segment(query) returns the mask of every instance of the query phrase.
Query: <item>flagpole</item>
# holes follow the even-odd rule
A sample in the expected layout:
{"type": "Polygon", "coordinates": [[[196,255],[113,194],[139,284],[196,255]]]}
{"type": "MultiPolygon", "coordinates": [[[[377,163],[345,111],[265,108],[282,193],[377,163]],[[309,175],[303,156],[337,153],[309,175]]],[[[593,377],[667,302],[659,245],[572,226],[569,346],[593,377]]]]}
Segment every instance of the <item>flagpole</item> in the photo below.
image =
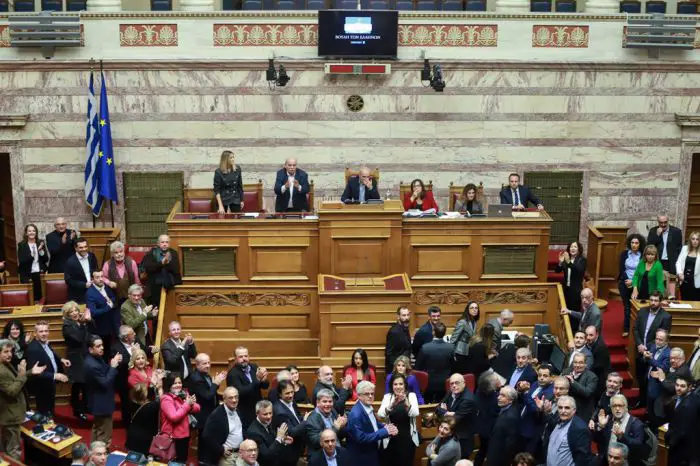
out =
{"type": "MultiPolygon", "coordinates": [[[[91,58],[89,62],[90,66],[90,71],[91,75],[92,75],[94,71],[95,59],[93,58],[91,58]]],[[[96,216],[94,215],[92,215],[92,219],[93,229],[96,228],[96,216]]]]}

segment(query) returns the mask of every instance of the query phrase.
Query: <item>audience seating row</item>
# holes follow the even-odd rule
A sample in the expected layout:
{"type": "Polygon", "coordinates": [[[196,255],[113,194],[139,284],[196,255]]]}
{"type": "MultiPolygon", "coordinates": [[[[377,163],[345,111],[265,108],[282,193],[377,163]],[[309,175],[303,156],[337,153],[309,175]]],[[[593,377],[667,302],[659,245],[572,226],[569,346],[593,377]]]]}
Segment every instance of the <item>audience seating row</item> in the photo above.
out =
{"type": "MultiPolygon", "coordinates": [[[[35,4],[33,0],[16,0],[12,11],[17,12],[35,12],[35,4]]],[[[63,5],[61,0],[42,0],[41,5],[41,11],[63,11],[63,5]]],[[[66,11],[82,11],[86,10],[86,0],[66,0],[66,11]]],[[[0,0],[0,12],[6,12],[10,11],[8,0],[0,0]]]]}
{"type": "Polygon", "coordinates": [[[0,307],[12,307],[29,306],[34,304],[34,299],[31,284],[10,284],[6,285],[0,285],[0,307]]]}

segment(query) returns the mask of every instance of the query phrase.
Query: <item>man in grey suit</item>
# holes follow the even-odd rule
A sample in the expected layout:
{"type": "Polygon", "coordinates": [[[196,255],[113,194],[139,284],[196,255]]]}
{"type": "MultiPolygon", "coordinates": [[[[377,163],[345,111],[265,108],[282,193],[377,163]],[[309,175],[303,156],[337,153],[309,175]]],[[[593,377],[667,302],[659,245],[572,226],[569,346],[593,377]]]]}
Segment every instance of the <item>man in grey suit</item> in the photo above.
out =
{"type": "Polygon", "coordinates": [[[574,356],[573,367],[564,369],[561,374],[568,379],[570,384],[569,395],[575,399],[577,408],[577,415],[583,419],[587,425],[592,415],[596,401],[595,396],[598,380],[594,372],[590,370],[586,367],[586,360],[583,354],[579,353],[574,356]]]}
{"type": "Polygon", "coordinates": [[[602,327],[602,317],[601,312],[597,305],[595,304],[593,291],[589,288],[584,288],[581,293],[581,312],[568,310],[569,309],[564,308],[560,311],[562,315],[567,314],[578,322],[578,326],[571,325],[578,330],[583,331],[589,326],[595,326],[600,334],[602,327]]]}
{"type": "Polygon", "coordinates": [[[505,309],[501,311],[499,318],[490,319],[487,323],[494,327],[493,345],[492,349],[499,353],[501,348],[501,344],[502,336],[503,329],[509,327],[513,323],[514,317],[513,312],[508,309],[505,309]]]}
{"type": "Polygon", "coordinates": [[[443,340],[446,332],[446,328],[444,324],[440,322],[433,326],[433,340],[422,347],[416,361],[416,369],[428,372],[429,379],[428,386],[424,395],[425,400],[429,402],[437,402],[443,398],[445,394],[445,381],[451,376],[451,368],[454,355],[454,351],[451,345],[443,340]]]}
{"type": "Polygon", "coordinates": [[[574,335],[574,341],[569,343],[568,347],[570,351],[567,354],[565,360],[565,367],[572,367],[573,363],[573,358],[575,354],[580,353],[586,355],[586,364],[589,369],[591,369],[593,362],[593,356],[590,349],[586,345],[586,335],[584,331],[577,331],[574,335]]]}

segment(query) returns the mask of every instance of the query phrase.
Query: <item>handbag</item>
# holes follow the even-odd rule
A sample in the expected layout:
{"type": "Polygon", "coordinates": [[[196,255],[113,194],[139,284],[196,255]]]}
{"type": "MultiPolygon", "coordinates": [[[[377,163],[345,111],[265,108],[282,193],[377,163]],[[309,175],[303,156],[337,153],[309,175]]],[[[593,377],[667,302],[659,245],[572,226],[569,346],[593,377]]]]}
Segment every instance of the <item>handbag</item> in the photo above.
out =
{"type": "Polygon", "coordinates": [[[160,431],[161,424],[160,411],[159,409],[158,418],[158,434],[154,436],[149,448],[149,454],[160,459],[160,460],[168,462],[176,457],[176,450],[174,440],[170,435],[160,431]]]}

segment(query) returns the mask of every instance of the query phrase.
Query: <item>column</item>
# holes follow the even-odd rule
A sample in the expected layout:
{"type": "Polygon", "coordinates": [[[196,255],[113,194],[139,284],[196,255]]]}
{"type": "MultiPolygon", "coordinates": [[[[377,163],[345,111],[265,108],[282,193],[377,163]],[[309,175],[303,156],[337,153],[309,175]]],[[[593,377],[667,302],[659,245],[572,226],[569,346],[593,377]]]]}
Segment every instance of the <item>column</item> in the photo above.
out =
{"type": "Polygon", "coordinates": [[[619,1],[611,0],[585,0],[584,7],[584,13],[603,14],[612,14],[619,13],[620,3],[619,1]]]}
{"type": "Polygon", "coordinates": [[[87,0],[87,10],[93,12],[117,12],[122,11],[122,4],[121,0],[87,0]]]}
{"type": "Polygon", "coordinates": [[[192,11],[196,12],[209,11],[214,11],[214,0],[180,0],[180,11],[192,11]]]}
{"type": "Polygon", "coordinates": [[[530,0],[496,0],[495,7],[495,12],[510,13],[530,13],[530,0]]]}

